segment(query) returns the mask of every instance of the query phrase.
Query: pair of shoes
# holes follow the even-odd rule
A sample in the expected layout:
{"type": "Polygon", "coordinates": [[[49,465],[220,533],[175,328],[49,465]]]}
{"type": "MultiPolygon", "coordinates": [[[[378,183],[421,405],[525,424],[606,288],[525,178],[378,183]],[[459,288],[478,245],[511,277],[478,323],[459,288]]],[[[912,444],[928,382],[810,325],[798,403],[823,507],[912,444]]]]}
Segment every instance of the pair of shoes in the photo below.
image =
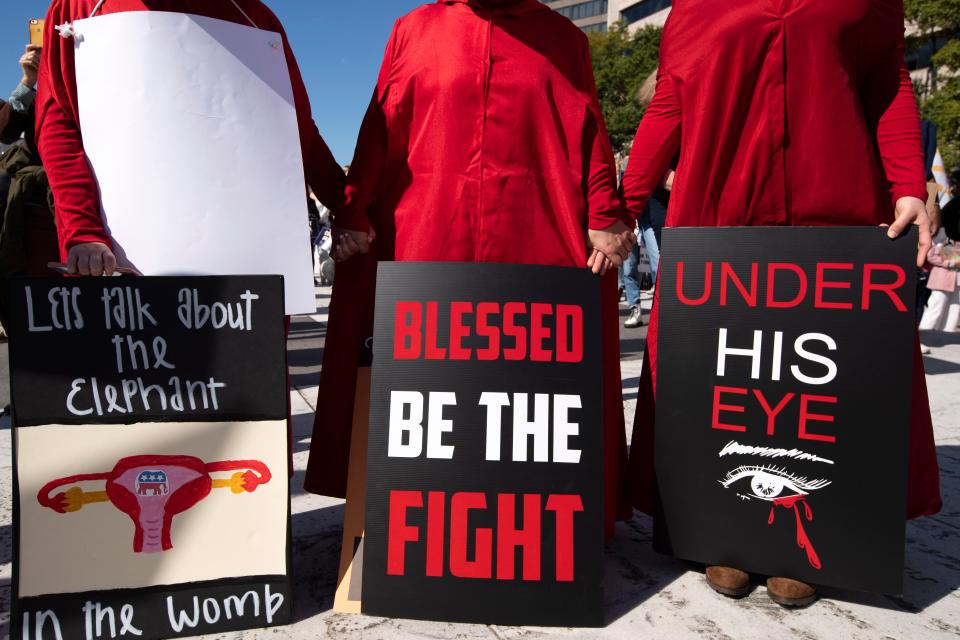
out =
{"type": "Polygon", "coordinates": [[[623,325],[626,328],[635,328],[643,326],[642,313],[640,306],[636,306],[632,307],[629,315],[623,325]]]}
{"type": "MultiPolygon", "coordinates": [[[[817,590],[811,585],[794,579],[779,577],[772,577],[767,580],[767,592],[770,599],[781,606],[793,608],[801,608],[811,605],[817,598],[817,590]]],[[[706,569],[706,580],[709,586],[722,595],[733,598],[742,598],[749,594],[752,588],[749,574],[737,568],[718,566],[711,566],[706,569]]]]}
{"type": "Polygon", "coordinates": [[[652,289],[642,291],[640,295],[640,300],[652,300],[655,295],[655,288],[650,288],[652,289]]]}
{"type": "Polygon", "coordinates": [[[920,351],[922,355],[927,355],[931,354],[931,348],[921,343],[920,347],[920,351]]]}
{"type": "Polygon", "coordinates": [[[620,287],[618,291],[618,297],[619,301],[626,301],[627,299],[624,287],[620,287]]]}

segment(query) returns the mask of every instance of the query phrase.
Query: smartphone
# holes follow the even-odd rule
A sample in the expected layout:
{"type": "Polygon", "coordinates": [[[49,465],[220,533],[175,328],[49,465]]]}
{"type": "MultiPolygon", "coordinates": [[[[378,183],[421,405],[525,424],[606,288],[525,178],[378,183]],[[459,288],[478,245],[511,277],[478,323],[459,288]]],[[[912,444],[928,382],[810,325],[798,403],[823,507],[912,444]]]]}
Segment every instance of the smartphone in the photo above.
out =
{"type": "Polygon", "coordinates": [[[39,46],[43,46],[44,25],[45,19],[29,19],[29,26],[30,44],[39,46]]]}

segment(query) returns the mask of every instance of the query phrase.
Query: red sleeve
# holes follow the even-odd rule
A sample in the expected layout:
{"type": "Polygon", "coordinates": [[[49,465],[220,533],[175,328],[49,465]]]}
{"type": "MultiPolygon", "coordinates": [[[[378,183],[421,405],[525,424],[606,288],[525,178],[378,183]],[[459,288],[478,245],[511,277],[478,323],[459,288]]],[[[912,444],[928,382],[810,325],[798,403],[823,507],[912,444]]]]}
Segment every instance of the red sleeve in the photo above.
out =
{"type": "Polygon", "coordinates": [[[44,165],[53,195],[61,253],[65,254],[75,244],[86,242],[101,242],[110,245],[101,217],[97,185],[85,155],[75,109],[74,68],[74,43],[72,39],[61,38],[53,27],[72,20],[67,8],[70,3],[54,0],[47,14],[43,53],[37,90],[36,111],[37,146],[44,165]]]}
{"type": "Polygon", "coordinates": [[[622,185],[623,195],[627,211],[635,219],[642,215],[647,202],[668,169],[679,148],[681,128],[681,109],[673,81],[661,66],[653,100],[646,110],[637,131],[630,154],[622,185]]]}
{"type": "Polygon", "coordinates": [[[613,153],[598,97],[588,44],[584,38],[585,73],[587,78],[589,104],[588,121],[584,135],[585,152],[584,157],[587,167],[584,173],[584,187],[588,216],[588,229],[603,230],[624,218],[624,209],[617,190],[617,177],[613,153]]]}
{"type": "Polygon", "coordinates": [[[322,204],[332,210],[342,205],[344,198],[345,177],[343,171],[320,134],[314,121],[308,95],[295,57],[284,32],[280,26],[292,85],[298,121],[306,180],[322,204]]]}
{"type": "Polygon", "coordinates": [[[333,211],[336,225],[341,228],[357,231],[369,231],[368,209],[376,199],[381,184],[387,157],[388,139],[385,106],[389,97],[391,73],[399,37],[400,19],[394,25],[386,47],[375,90],[361,125],[354,156],[347,179],[346,198],[343,206],[333,211]]]}
{"type": "Polygon", "coordinates": [[[926,202],[927,196],[919,112],[910,75],[905,62],[903,3],[899,0],[874,3],[875,14],[864,37],[890,42],[894,45],[878,60],[865,76],[865,85],[862,91],[865,112],[874,124],[876,143],[894,204],[901,197],[912,196],[926,202]]]}

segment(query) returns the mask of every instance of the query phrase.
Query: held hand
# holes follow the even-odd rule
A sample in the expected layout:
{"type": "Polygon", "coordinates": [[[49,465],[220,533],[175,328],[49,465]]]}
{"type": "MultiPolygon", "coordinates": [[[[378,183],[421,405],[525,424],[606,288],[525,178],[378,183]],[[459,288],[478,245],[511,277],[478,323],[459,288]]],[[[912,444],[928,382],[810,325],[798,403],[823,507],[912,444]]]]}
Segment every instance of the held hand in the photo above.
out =
{"type": "Polygon", "coordinates": [[[31,44],[25,46],[25,53],[20,57],[19,63],[23,71],[23,77],[21,81],[26,87],[34,88],[37,83],[41,52],[41,46],[31,44]]]}
{"type": "Polygon", "coordinates": [[[896,238],[905,232],[911,224],[919,227],[919,241],[917,259],[917,266],[922,267],[926,261],[928,253],[932,246],[931,225],[924,202],[918,198],[912,197],[903,197],[896,201],[895,216],[897,220],[889,227],[888,234],[889,238],[896,238]]]}
{"type": "Polygon", "coordinates": [[[342,262],[357,254],[367,254],[370,249],[370,244],[375,241],[376,235],[372,227],[369,232],[365,232],[343,229],[334,229],[334,247],[332,252],[335,262],[342,262]]]}
{"type": "Polygon", "coordinates": [[[603,276],[608,270],[617,268],[612,261],[599,251],[594,249],[588,259],[587,266],[596,275],[603,276]]]}
{"type": "Polygon", "coordinates": [[[665,191],[672,192],[675,177],[676,173],[674,170],[670,170],[665,174],[662,185],[665,191]]]}
{"type": "Polygon", "coordinates": [[[98,242],[88,242],[74,245],[68,252],[67,267],[67,273],[94,276],[112,276],[117,268],[117,262],[114,253],[105,244],[98,242]]]}
{"type": "Polygon", "coordinates": [[[635,246],[637,240],[633,230],[629,229],[621,220],[602,230],[588,229],[589,247],[603,254],[615,266],[620,266],[635,246]]]}

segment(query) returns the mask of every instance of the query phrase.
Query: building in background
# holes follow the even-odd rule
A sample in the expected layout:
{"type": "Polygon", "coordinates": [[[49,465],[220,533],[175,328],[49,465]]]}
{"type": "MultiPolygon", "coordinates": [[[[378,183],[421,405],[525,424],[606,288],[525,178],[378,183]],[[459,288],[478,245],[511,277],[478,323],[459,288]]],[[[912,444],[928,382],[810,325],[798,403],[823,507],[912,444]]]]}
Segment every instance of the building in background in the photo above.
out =
{"type": "Polygon", "coordinates": [[[663,26],[669,13],[672,4],[672,0],[611,0],[608,9],[608,26],[622,20],[627,23],[631,32],[644,26],[663,26]]]}
{"type": "Polygon", "coordinates": [[[663,26],[672,4],[671,0],[545,0],[545,4],[570,19],[585,32],[605,31],[621,19],[627,23],[631,31],[647,25],[663,26]]]}
{"type": "Polygon", "coordinates": [[[604,33],[608,27],[608,9],[610,4],[616,4],[607,0],[551,0],[544,3],[572,21],[586,33],[599,31],[604,33]]]}

